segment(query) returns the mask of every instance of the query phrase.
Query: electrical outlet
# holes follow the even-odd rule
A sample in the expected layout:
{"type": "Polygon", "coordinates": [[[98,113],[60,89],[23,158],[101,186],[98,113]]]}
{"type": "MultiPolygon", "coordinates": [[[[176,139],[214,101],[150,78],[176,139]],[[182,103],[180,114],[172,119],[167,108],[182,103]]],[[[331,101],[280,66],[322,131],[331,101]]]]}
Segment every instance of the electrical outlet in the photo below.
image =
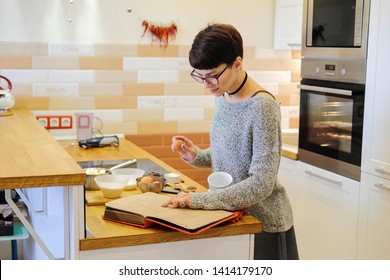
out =
{"type": "Polygon", "coordinates": [[[72,128],[73,124],[72,120],[72,116],[66,115],[62,116],[46,115],[39,115],[41,116],[36,116],[36,118],[40,124],[46,128],[47,129],[68,129],[72,128]]]}
{"type": "Polygon", "coordinates": [[[72,117],[70,116],[63,116],[60,118],[61,122],[61,127],[64,128],[72,128],[72,117]]]}
{"type": "Polygon", "coordinates": [[[38,121],[43,127],[47,128],[49,126],[48,122],[48,118],[45,116],[38,116],[36,117],[38,121]]]}
{"type": "Polygon", "coordinates": [[[60,128],[60,118],[58,117],[49,117],[49,127],[52,128],[60,128]]]}

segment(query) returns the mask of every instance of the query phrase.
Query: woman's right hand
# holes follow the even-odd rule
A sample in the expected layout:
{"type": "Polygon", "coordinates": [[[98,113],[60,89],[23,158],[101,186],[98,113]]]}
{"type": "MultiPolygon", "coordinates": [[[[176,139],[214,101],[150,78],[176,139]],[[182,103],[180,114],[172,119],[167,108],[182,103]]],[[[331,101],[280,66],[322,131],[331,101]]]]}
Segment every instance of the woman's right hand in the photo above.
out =
{"type": "Polygon", "coordinates": [[[171,150],[174,152],[178,152],[179,154],[184,160],[191,161],[196,157],[197,152],[193,143],[193,142],[184,136],[176,136],[172,137],[172,139],[171,150]]]}

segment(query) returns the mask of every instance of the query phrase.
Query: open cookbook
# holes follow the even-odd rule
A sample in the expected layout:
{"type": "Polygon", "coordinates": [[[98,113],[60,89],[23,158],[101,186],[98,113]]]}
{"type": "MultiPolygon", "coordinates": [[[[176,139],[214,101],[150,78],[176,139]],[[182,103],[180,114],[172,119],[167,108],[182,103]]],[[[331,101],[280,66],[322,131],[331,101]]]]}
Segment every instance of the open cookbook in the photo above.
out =
{"type": "Polygon", "coordinates": [[[149,227],[155,224],[159,224],[169,228],[174,229],[187,234],[196,234],[227,221],[235,222],[243,215],[244,211],[237,211],[233,212],[222,210],[206,210],[182,208],[162,207],[161,205],[169,199],[169,196],[150,192],[139,194],[121,198],[105,203],[106,208],[103,217],[106,220],[130,225],[145,228],[149,227]]]}

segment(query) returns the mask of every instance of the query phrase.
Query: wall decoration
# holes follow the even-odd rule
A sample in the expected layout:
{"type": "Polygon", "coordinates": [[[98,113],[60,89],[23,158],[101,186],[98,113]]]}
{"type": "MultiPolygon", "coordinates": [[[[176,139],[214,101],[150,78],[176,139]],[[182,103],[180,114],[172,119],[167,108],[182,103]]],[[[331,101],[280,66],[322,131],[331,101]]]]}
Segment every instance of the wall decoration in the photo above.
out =
{"type": "Polygon", "coordinates": [[[167,47],[170,41],[176,39],[177,27],[175,23],[167,24],[168,25],[156,24],[152,23],[146,20],[143,20],[142,25],[144,29],[144,33],[140,36],[142,37],[147,33],[151,34],[152,40],[152,44],[157,42],[161,45],[159,46],[167,47]]]}

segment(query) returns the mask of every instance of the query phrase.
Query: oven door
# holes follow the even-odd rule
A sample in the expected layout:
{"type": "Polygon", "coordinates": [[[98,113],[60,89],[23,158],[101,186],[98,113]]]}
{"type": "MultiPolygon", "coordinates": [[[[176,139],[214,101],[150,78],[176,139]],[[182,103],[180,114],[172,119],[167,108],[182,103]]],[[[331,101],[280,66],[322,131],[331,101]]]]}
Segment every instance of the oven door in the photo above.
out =
{"type": "Polygon", "coordinates": [[[302,79],[300,86],[301,91],[300,106],[299,145],[298,155],[300,160],[325,169],[356,180],[360,180],[360,173],[363,125],[364,97],[365,86],[362,84],[353,84],[318,80],[302,79]]]}

